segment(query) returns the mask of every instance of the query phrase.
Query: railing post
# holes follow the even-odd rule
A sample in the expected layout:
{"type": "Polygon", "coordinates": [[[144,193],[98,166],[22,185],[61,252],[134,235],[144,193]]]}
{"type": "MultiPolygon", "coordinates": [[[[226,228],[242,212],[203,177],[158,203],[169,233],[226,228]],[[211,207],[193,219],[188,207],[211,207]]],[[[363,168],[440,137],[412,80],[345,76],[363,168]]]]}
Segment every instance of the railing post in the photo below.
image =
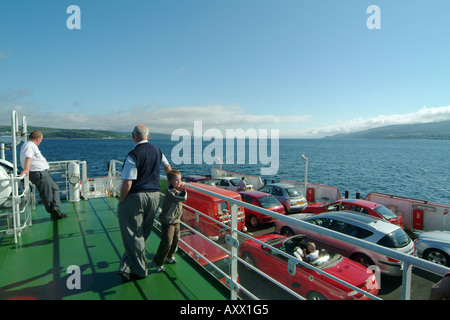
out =
{"type": "Polygon", "coordinates": [[[231,281],[226,281],[231,290],[231,300],[237,300],[238,286],[237,282],[238,278],[238,251],[239,245],[237,229],[238,221],[238,205],[229,203],[231,204],[231,225],[230,235],[226,235],[226,241],[230,246],[231,257],[230,255],[231,263],[231,272],[230,270],[231,281]]]}
{"type": "Polygon", "coordinates": [[[403,267],[402,288],[402,300],[410,300],[411,296],[411,284],[412,270],[412,266],[408,261],[404,261],[403,263],[403,267]]]}

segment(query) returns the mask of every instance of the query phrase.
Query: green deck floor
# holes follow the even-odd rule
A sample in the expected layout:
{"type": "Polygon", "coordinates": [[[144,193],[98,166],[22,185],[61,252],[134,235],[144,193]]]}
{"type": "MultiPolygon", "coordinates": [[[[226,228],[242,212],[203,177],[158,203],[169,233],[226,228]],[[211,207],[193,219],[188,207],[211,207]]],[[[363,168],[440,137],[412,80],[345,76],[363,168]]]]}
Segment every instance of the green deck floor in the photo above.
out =
{"type": "Polygon", "coordinates": [[[153,231],[146,245],[149,276],[144,279],[123,283],[121,277],[117,275],[120,258],[124,252],[117,219],[117,198],[97,198],[74,203],[63,202],[61,210],[70,216],[57,222],[50,221],[48,214],[41,205],[33,212],[33,225],[24,231],[16,245],[12,236],[4,234],[0,236],[0,299],[41,299],[118,300],[223,300],[229,297],[208,277],[184,257],[177,256],[177,264],[166,266],[166,272],[157,273],[151,261],[160,242],[159,235],[153,231]],[[77,265],[81,273],[80,289],[69,289],[67,283],[73,273],[67,273],[68,267],[77,265]]]}

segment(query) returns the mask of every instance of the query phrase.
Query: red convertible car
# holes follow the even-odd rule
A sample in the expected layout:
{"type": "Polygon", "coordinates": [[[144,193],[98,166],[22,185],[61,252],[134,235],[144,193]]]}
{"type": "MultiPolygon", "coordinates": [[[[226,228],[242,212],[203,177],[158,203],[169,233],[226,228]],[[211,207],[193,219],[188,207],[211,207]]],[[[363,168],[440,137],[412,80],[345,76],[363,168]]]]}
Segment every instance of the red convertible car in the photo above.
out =
{"type": "MultiPolygon", "coordinates": [[[[262,245],[258,242],[251,240],[245,241],[240,247],[239,255],[245,261],[307,299],[316,300],[324,299],[335,300],[345,300],[356,299],[365,300],[369,298],[355,290],[341,284],[309,268],[309,264],[304,261],[304,265],[299,263],[295,263],[295,269],[288,270],[288,258],[270,247],[271,246],[290,255],[293,256],[296,249],[304,249],[306,246],[306,237],[303,235],[298,235],[291,237],[286,237],[275,234],[268,234],[255,238],[270,246],[262,245]]],[[[318,258],[309,263],[315,267],[328,273],[360,289],[373,295],[378,295],[378,285],[375,275],[365,267],[334,252],[322,250],[318,248],[320,252],[319,258],[318,258]]]]}
{"type": "Polygon", "coordinates": [[[397,215],[393,212],[384,206],[380,204],[373,202],[365,200],[355,199],[342,199],[329,203],[321,203],[309,204],[303,211],[303,213],[321,213],[331,211],[339,211],[346,210],[353,211],[369,215],[375,217],[383,219],[391,223],[398,225],[403,228],[402,223],[402,217],[397,215]]]}

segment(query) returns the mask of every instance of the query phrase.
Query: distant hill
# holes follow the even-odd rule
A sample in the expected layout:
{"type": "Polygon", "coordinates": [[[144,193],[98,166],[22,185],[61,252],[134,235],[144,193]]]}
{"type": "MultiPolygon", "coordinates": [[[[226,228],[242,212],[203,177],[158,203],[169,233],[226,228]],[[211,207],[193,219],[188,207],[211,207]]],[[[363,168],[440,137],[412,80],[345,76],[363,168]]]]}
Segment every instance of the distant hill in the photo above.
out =
{"type": "Polygon", "coordinates": [[[437,122],[416,124],[394,125],[390,125],[347,134],[339,134],[332,136],[324,137],[324,139],[410,139],[433,140],[450,140],[450,121],[437,122]]]}
{"type": "MultiPolygon", "coordinates": [[[[37,130],[41,131],[46,139],[131,139],[131,133],[120,132],[99,130],[85,129],[66,129],[56,128],[34,127],[28,126],[27,130],[29,134],[32,131],[37,130]]],[[[0,136],[11,136],[11,126],[0,126],[0,136]]],[[[156,139],[170,137],[170,135],[161,134],[155,133],[151,133],[151,138],[156,139]]]]}
{"type": "MultiPolygon", "coordinates": [[[[96,139],[109,138],[118,139],[129,138],[130,135],[125,135],[121,133],[112,131],[95,130],[87,129],[66,129],[56,128],[36,127],[28,126],[27,131],[29,133],[35,130],[41,131],[46,139],[96,139]]],[[[11,126],[0,126],[0,135],[4,136],[7,135],[11,135],[11,126]]]]}

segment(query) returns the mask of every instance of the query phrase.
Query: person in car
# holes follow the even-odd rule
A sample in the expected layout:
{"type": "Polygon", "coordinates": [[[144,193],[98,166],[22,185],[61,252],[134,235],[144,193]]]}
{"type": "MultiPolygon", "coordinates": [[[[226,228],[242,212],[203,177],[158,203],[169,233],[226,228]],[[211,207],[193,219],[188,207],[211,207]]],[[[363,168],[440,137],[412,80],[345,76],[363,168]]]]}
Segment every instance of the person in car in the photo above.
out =
{"type": "Polygon", "coordinates": [[[309,263],[313,261],[318,258],[319,258],[319,252],[316,248],[316,247],[315,243],[311,242],[308,242],[306,246],[304,261],[309,263]]]}

